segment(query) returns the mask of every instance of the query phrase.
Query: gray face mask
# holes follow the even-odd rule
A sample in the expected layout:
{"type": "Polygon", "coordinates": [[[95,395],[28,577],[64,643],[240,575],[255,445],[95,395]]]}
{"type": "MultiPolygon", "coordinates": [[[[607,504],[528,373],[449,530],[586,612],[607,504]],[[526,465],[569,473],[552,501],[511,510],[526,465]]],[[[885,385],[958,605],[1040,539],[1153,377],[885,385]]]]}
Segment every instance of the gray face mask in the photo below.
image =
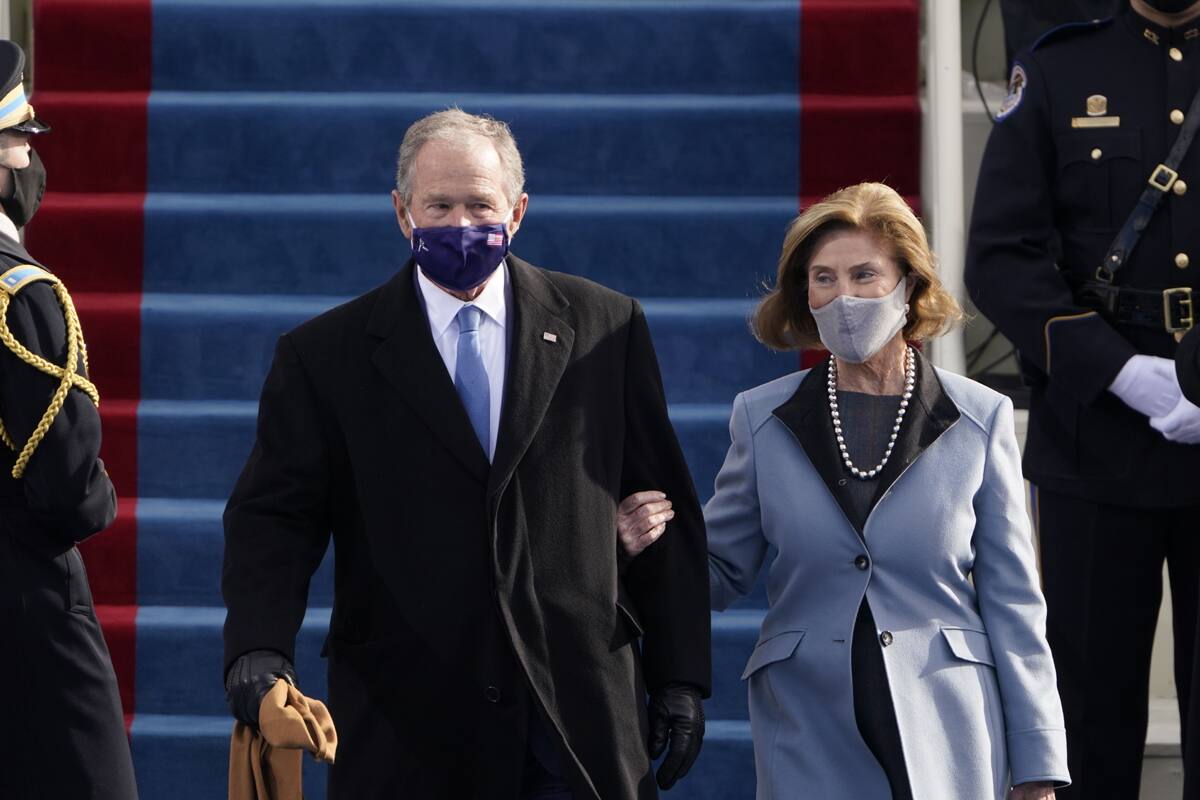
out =
{"type": "Polygon", "coordinates": [[[894,290],[886,296],[878,298],[862,298],[844,295],[838,297],[820,308],[810,308],[823,344],[837,358],[853,363],[862,363],[878,352],[901,331],[906,323],[908,307],[906,301],[907,280],[901,278],[894,290]]]}

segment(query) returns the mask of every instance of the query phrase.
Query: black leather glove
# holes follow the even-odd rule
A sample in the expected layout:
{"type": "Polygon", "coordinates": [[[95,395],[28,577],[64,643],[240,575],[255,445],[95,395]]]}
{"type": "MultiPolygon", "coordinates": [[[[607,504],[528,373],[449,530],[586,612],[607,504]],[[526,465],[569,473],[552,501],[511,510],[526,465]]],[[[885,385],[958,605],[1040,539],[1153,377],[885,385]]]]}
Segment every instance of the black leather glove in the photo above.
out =
{"type": "Polygon", "coordinates": [[[668,790],[689,771],[700,751],[705,727],[701,696],[699,690],[689,684],[668,684],[652,694],[648,708],[649,724],[649,754],[652,759],[657,759],[667,747],[669,738],[669,749],[656,774],[658,786],[664,790],[668,790]]]}
{"type": "Polygon", "coordinates": [[[263,698],[279,679],[283,678],[295,686],[297,681],[293,666],[285,656],[275,650],[254,650],[241,655],[230,667],[225,682],[226,698],[233,714],[238,720],[257,729],[260,704],[263,698]]]}

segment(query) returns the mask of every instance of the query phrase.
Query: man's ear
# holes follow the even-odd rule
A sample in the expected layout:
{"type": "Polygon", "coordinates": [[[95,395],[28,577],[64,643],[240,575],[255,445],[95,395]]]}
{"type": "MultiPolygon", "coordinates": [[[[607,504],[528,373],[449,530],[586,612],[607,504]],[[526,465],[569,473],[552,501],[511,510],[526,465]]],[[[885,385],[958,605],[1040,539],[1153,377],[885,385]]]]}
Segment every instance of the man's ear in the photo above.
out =
{"type": "Polygon", "coordinates": [[[527,210],[528,206],[529,197],[527,193],[522,193],[519,199],[512,209],[510,222],[506,223],[510,240],[515,237],[527,210]]]}
{"type": "Polygon", "coordinates": [[[402,198],[398,190],[393,190],[391,193],[393,204],[398,224],[406,239],[411,240],[412,236],[412,227],[408,221],[407,207],[402,198]]]}

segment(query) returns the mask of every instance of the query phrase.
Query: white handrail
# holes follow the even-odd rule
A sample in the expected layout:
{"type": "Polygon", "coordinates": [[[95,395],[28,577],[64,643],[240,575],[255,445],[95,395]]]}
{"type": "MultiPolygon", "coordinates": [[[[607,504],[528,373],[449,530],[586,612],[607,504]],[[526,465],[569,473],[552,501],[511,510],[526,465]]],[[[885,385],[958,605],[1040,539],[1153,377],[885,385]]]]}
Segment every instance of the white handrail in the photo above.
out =
{"type": "MultiPolygon", "coordinates": [[[[933,250],[939,257],[939,273],[948,291],[960,300],[964,299],[963,269],[965,257],[965,230],[963,154],[961,19],[959,0],[924,0],[925,40],[925,99],[923,119],[922,197],[925,216],[931,229],[933,250]]],[[[964,373],[966,366],[962,330],[956,330],[933,343],[931,357],[935,364],[953,372],[964,373]]]]}

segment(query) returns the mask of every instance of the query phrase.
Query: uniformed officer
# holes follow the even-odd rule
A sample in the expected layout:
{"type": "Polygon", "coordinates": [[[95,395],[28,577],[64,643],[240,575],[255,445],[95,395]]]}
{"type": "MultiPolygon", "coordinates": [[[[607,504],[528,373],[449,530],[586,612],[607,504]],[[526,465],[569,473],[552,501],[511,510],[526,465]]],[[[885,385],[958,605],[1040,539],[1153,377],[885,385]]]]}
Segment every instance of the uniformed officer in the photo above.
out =
{"type": "Polygon", "coordinates": [[[1182,397],[1173,362],[1178,340],[1193,324],[1193,294],[1200,286],[1200,144],[1185,150],[1200,120],[1200,4],[1192,0],[1131,0],[1115,18],[1057,28],[1015,59],[1007,95],[982,160],[968,247],[965,282],[976,305],[1017,346],[1032,394],[1024,468],[1033,486],[1048,612],[1048,638],[1054,653],[1067,725],[1070,770],[1074,783],[1061,797],[1137,798],[1146,727],[1150,656],[1161,593],[1163,559],[1169,568],[1174,610],[1176,673],[1181,709],[1187,709],[1200,580],[1200,446],[1200,409],[1182,397]]]}
{"type": "Polygon", "coordinates": [[[0,662],[0,689],[4,692],[0,747],[6,761],[0,771],[0,797],[22,800],[29,798],[88,798],[92,800],[128,800],[137,796],[128,740],[115,675],[93,606],[77,542],[104,529],[116,515],[115,493],[98,455],[101,437],[97,392],[86,376],[86,352],[72,302],[61,282],[34,260],[18,241],[18,228],[32,217],[44,192],[45,172],[29,144],[32,135],[47,131],[26,100],[22,86],[23,52],[12,42],[0,41],[0,217],[0,442],[0,639],[6,647],[0,662]]]}

